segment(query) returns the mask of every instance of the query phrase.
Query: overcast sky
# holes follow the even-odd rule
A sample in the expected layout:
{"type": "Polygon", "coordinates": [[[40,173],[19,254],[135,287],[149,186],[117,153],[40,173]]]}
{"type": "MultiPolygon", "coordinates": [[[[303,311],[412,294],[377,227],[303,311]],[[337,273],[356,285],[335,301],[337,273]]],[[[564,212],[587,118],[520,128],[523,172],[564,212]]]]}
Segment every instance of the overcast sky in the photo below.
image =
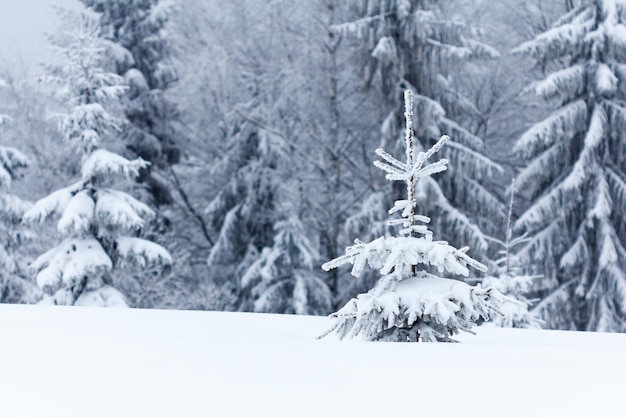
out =
{"type": "Polygon", "coordinates": [[[25,65],[23,69],[31,71],[38,71],[40,63],[45,61],[51,56],[47,48],[44,33],[51,33],[57,29],[59,22],[52,5],[70,8],[76,8],[77,0],[0,0],[0,56],[4,62],[15,64],[21,62],[25,65]]]}

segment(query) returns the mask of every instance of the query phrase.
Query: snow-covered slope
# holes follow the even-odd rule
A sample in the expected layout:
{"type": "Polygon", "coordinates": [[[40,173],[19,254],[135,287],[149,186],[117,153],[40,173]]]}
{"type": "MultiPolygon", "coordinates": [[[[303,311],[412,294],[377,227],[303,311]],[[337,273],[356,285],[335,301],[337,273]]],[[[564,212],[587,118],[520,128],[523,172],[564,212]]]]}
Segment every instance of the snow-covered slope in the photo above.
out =
{"type": "Polygon", "coordinates": [[[330,324],[328,318],[254,314],[0,305],[0,415],[9,417],[32,416],[52,417],[131,416],[386,416],[575,416],[626,415],[623,397],[626,387],[626,335],[479,328],[479,336],[462,336],[463,344],[410,344],[315,340],[330,324]]]}

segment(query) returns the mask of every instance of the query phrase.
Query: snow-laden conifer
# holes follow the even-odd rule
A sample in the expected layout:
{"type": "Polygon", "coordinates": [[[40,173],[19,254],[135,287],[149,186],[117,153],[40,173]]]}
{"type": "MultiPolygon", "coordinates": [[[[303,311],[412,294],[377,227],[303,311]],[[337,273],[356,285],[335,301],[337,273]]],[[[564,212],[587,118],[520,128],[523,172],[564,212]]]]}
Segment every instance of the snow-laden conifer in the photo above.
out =
{"type": "MultiPolygon", "coordinates": [[[[331,309],[331,296],[327,285],[312,268],[320,261],[317,247],[307,236],[302,220],[293,215],[302,201],[298,196],[297,179],[290,176],[297,168],[284,138],[255,124],[237,117],[233,122],[232,132],[229,136],[229,146],[224,156],[212,167],[211,176],[220,187],[205,211],[208,221],[217,237],[207,259],[211,280],[221,287],[230,291],[237,298],[230,308],[246,311],[258,311],[278,313],[327,314],[331,309]]],[[[254,115],[253,105],[249,112],[254,115]]]]}
{"type": "MultiPolygon", "coordinates": [[[[0,303],[31,302],[32,291],[20,266],[19,260],[21,257],[18,251],[26,237],[26,232],[20,228],[20,219],[23,213],[30,207],[29,203],[10,193],[11,182],[18,177],[18,171],[28,167],[29,161],[27,157],[17,149],[12,147],[0,146],[0,303]]],[[[0,115],[0,125],[10,119],[6,116],[0,115]]]]}
{"type": "MultiPolygon", "coordinates": [[[[415,123],[416,147],[427,150],[445,131],[454,138],[440,153],[451,160],[447,175],[435,179],[427,178],[419,183],[416,198],[426,215],[437,214],[437,222],[431,227],[446,239],[468,242],[481,253],[487,252],[488,238],[478,225],[477,219],[488,225],[492,218],[500,218],[504,211],[501,203],[484,185],[485,178],[492,172],[499,172],[501,168],[484,155],[484,141],[459,124],[458,120],[479,113],[474,105],[454,89],[450,76],[453,68],[469,60],[498,57],[497,50],[476,40],[476,30],[461,22],[444,17],[441,11],[441,1],[405,0],[407,1],[355,2],[364,13],[361,19],[335,26],[337,32],[352,39],[364,48],[368,55],[364,70],[368,83],[380,83],[383,99],[382,107],[388,114],[381,126],[382,147],[398,152],[402,146],[402,107],[397,100],[405,88],[413,91],[417,118],[415,123]]],[[[371,221],[372,215],[365,208],[348,222],[354,230],[358,221],[371,221]]],[[[398,197],[400,190],[396,188],[393,194],[380,189],[372,200],[379,202],[386,196],[398,197]]],[[[380,219],[376,219],[375,226],[380,231],[380,219]]]]}
{"type": "Polygon", "coordinates": [[[381,237],[369,243],[363,243],[357,239],[354,245],[346,248],[346,254],[322,265],[324,271],[346,264],[352,264],[352,275],[358,277],[367,265],[378,270],[382,276],[374,288],[365,294],[360,294],[331,316],[335,318],[335,323],[328,333],[335,333],[341,338],[358,336],[366,340],[422,341],[450,341],[452,336],[461,331],[470,331],[479,318],[488,319],[492,313],[511,300],[493,288],[472,287],[461,281],[438,277],[428,271],[434,269],[441,273],[468,276],[471,267],[484,272],[487,268],[467,254],[469,247],[458,249],[443,241],[436,241],[427,226],[431,219],[416,213],[417,203],[415,192],[418,181],[428,180],[431,175],[447,170],[448,159],[444,159],[428,164],[428,160],[449,140],[448,136],[443,136],[427,152],[415,152],[414,144],[412,92],[408,89],[405,93],[405,112],[406,124],[405,145],[406,161],[402,162],[382,149],[375,151],[382,160],[374,162],[376,166],[385,171],[387,180],[403,182],[406,187],[406,198],[395,202],[389,213],[401,213],[400,218],[389,220],[388,225],[401,227],[398,237],[381,237]]]}
{"type": "Polygon", "coordinates": [[[626,124],[626,110],[624,106],[626,73],[626,5],[623,1],[607,0],[593,0],[579,3],[543,33],[516,48],[515,52],[532,56],[540,65],[553,64],[557,69],[526,89],[554,103],[555,112],[525,132],[514,148],[529,164],[518,176],[518,185],[531,195],[532,203],[516,222],[516,228],[527,232],[532,236],[527,246],[519,253],[521,261],[544,274],[542,300],[536,309],[551,328],[608,331],[626,331],[626,225],[623,214],[626,204],[626,144],[623,131],[626,124]]]}
{"type": "Polygon", "coordinates": [[[153,213],[150,208],[130,195],[109,187],[136,177],[149,163],[141,159],[129,160],[103,148],[121,129],[123,120],[112,113],[121,96],[127,91],[122,78],[103,69],[104,47],[98,26],[89,15],[80,14],[76,31],[68,32],[56,39],[55,47],[58,52],[59,65],[53,68],[54,72],[47,80],[58,84],[69,107],[68,112],[56,115],[59,130],[68,144],[83,156],[81,176],[74,184],[56,191],[36,202],[23,216],[23,222],[37,224],[50,219],[56,220],[57,231],[62,239],[61,243],[40,256],[31,265],[38,285],[50,294],[42,302],[65,305],[126,306],[123,295],[111,286],[111,270],[130,262],[143,267],[154,264],[167,265],[172,261],[166,250],[152,242],[136,237],[153,213]]]}
{"type": "Polygon", "coordinates": [[[276,232],[272,246],[264,248],[258,258],[248,269],[242,278],[242,284],[244,291],[248,291],[253,304],[249,309],[258,312],[316,315],[327,314],[330,309],[332,297],[328,285],[313,271],[318,261],[319,255],[308,238],[301,222],[298,218],[293,217],[279,222],[275,225],[276,232]]]}
{"type": "Polygon", "coordinates": [[[166,92],[178,78],[174,64],[170,57],[172,47],[169,33],[166,26],[174,10],[174,2],[169,0],[80,0],[87,8],[97,13],[105,50],[104,54],[114,67],[114,72],[123,79],[129,90],[122,103],[128,122],[123,127],[121,135],[131,156],[141,158],[151,163],[142,172],[140,180],[146,184],[156,206],[172,202],[170,191],[162,178],[163,170],[178,162],[180,155],[180,149],[176,138],[181,136],[174,126],[178,118],[178,111],[176,105],[166,97],[166,92]],[[160,174],[152,171],[161,170],[160,174]]]}
{"type": "MultiPolygon", "coordinates": [[[[274,235],[274,224],[277,220],[276,209],[277,205],[276,196],[281,182],[277,168],[283,149],[275,137],[252,124],[247,122],[235,123],[227,152],[219,162],[213,165],[210,173],[219,190],[210,201],[205,211],[209,223],[217,236],[209,254],[207,261],[212,280],[217,284],[234,287],[237,293],[241,288],[241,279],[246,270],[257,258],[263,248],[272,246],[274,235]]],[[[238,294],[240,307],[247,303],[243,294],[238,294]]]]}

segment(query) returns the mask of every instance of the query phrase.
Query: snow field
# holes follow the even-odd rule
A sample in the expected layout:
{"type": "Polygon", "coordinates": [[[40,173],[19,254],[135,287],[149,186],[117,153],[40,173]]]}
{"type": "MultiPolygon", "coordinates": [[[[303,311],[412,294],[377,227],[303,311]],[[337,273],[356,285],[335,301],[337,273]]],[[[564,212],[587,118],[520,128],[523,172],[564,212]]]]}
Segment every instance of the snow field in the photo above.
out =
{"type": "Polygon", "coordinates": [[[414,416],[617,416],[626,414],[623,402],[626,334],[581,333],[479,327],[478,336],[462,335],[460,344],[396,343],[368,343],[356,341],[315,340],[332,322],[322,317],[234,313],[0,305],[0,328],[4,329],[0,350],[0,415],[13,417],[134,416],[414,416]]]}

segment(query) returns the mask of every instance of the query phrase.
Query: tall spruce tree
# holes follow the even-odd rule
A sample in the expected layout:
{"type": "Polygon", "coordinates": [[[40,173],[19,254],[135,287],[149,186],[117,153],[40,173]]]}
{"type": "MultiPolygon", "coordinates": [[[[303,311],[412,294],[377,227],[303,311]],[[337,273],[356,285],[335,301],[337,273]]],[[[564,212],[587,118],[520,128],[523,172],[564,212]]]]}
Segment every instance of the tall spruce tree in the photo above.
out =
{"type": "Polygon", "coordinates": [[[569,1],[570,10],[556,21],[548,30],[516,48],[515,52],[531,56],[543,68],[552,71],[528,89],[554,104],[554,113],[528,130],[517,142],[515,149],[529,164],[518,176],[518,187],[531,195],[532,203],[516,223],[516,228],[532,233],[532,239],[520,255],[527,265],[535,265],[545,277],[543,299],[536,308],[550,328],[601,331],[626,331],[626,222],[623,215],[626,205],[626,109],[623,103],[626,96],[626,3],[614,0],[569,1]]]}
{"type": "MultiPolygon", "coordinates": [[[[317,209],[326,193],[337,192],[323,187],[331,181],[319,178],[329,173],[322,168],[322,154],[326,157],[327,134],[330,123],[326,114],[326,84],[314,59],[320,55],[319,34],[311,35],[313,29],[305,24],[320,5],[296,5],[292,2],[279,0],[261,4],[245,1],[229,3],[232,19],[223,18],[213,24],[223,26],[228,35],[206,41],[214,78],[200,88],[218,84],[206,95],[223,98],[219,103],[208,102],[207,111],[215,115],[217,129],[202,129],[198,138],[213,147],[217,155],[200,169],[207,169],[207,187],[204,196],[211,199],[204,217],[212,240],[208,263],[210,280],[231,288],[236,298],[232,308],[249,311],[324,314],[331,311],[328,288],[319,269],[320,234],[316,228],[326,228],[326,215],[317,209]],[[228,48],[219,66],[212,62],[215,56],[225,53],[220,48],[228,48]],[[267,21],[273,21],[274,30],[267,31],[267,21]]],[[[197,77],[192,74],[190,83],[197,83],[197,77]]]]}
{"type": "Polygon", "coordinates": [[[234,127],[229,138],[230,146],[225,156],[213,166],[210,174],[220,191],[210,202],[205,212],[212,230],[218,235],[207,259],[211,280],[221,286],[226,285],[238,298],[236,309],[248,310],[247,298],[242,291],[241,278],[247,269],[257,258],[262,249],[272,245],[276,218],[276,197],[280,181],[277,166],[281,147],[271,135],[248,122],[234,123],[234,127]]]}
{"type": "Polygon", "coordinates": [[[160,245],[137,237],[145,223],[145,219],[155,215],[150,208],[124,192],[105,187],[137,176],[149,163],[141,159],[131,161],[105,149],[104,145],[112,142],[124,122],[112,113],[122,96],[127,90],[121,77],[102,68],[105,60],[105,49],[98,26],[90,16],[81,13],[74,23],[77,30],[65,32],[53,40],[59,63],[52,68],[53,74],[46,79],[57,84],[69,107],[69,112],[57,115],[58,127],[68,145],[83,156],[81,177],[76,183],[56,191],[38,201],[22,216],[26,223],[41,223],[51,218],[58,218],[57,229],[63,239],[60,244],[37,258],[31,265],[38,285],[50,294],[42,302],[51,304],[72,305],[127,306],[122,294],[111,286],[111,270],[129,264],[145,267],[153,264],[170,265],[171,257],[160,245]]]}
{"type": "MultiPolygon", "coordinates": [[[[320,263],[317,247],[307,237],[302,223],[296,214],[302,211],[297,182],[293,175],[295,169],[285,139],[250,122],[240,120],[234,123],[229,149],[220,162],[214,165],[211,176],[219,181],[220,191],[211,201],[205,212],[211,227],[218,236],[207,260],[211,281],[231,292],[234,297],[231,308],[247,311],[299,314],[328,314],[332,298],[327,285],[313,268],[320,263]]],[[[254,120],[257,106],[253,105],[247,110],[254,120]]]]}
{"type": "MultiPolygon", "coordinates": [[[[448,157],[452,162],[448,169],[448,175],[422,181],[418,186],[416,197],[420,209],[427,215],[437,214],[432,229],[446,240],[468,242],[480,253],[485,253],[489,244],[479,224],[489,224],[488,218],[502,218],[503,207],[496,197],[481,184],[491,170],[500,170],[499,166],[483,155],[484,142],[454,121],[467,114],[477,112],[474,105],[453,89],[449,78],[451,70],[467,60],[497,57],[497,51],[473,38],[475,31],[463,23],[444,17],[440,7],[443,2],[427,0],[396,0],[379,2],[354,1],[354,6],[360,10],[361,19],[335,26],[337,32],[355,40],[364,50],[363,76],[367,85],[380,85],[383,98],[382,106],[387,113],[382,124],[382,146],[397,151],[402,141],[403,108],[399,104],[403,89],[409,89],[415,94],[416,120],[415,127],[416,149],[428,149],[444,132],[454,139],[441,152],[442,157],[448,157]]],[[[354,230],[360,221],[376,227],[375,235],[383,229],[384,219],[365,207],[348,223],[354,230]]],[[[388,205],[389,193],[380,191],[366,200],[365,206],[375,208],[388,205]]],[[[396,185],[393,197],[398,197],[403,191],[396,185]]]]}
{"type": "Polygon", "coordinates": [[[169,166],[178,163],[180,156],[180,145],[177,138],[179,134],[174,125],[179,116],[176,105],[166,97],[166,92],[178,78],[177,74],[170,55],[172,48],[169,35],[165,27],[174,9],[172,2],[165,0],[80,0],[84,5],[99,14],[103,37],[107,40],[107,55],[114,63],[116,73],[123,77],[129,88],[124,104],[126,117],[130,123],[125,126],[121,136],[125,140],[127,149],[132,157],[140,157],[152,164],[142,170],[138,180],[146,183],[156,205],[171,203],[171,193],[166,184],[152,171],[160,169],[166,172],[169,166]]]}

